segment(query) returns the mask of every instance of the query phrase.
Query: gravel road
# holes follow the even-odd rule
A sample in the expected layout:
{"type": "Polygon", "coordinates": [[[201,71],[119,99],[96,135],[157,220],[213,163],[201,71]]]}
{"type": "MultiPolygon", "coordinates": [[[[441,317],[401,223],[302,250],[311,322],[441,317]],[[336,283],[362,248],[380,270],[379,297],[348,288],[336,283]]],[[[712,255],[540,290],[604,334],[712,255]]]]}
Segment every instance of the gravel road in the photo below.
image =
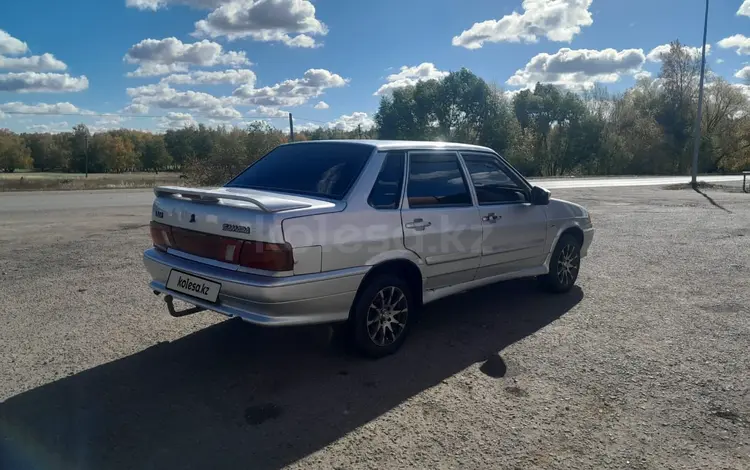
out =
{"type": "Polygon", "coordinates": [[[102,210],[89,206],[63,210],[5,210],[0,227],[0,469],[274,469],[278,468],[583,469],[750,469],[750,195],[712,191],[705,197],[692,191],[639,188],[554,190],[552,195],[587,205],[598,231],[588,259],[584,260],[578,288],[563,296],[542,295],[527,281],[503,283],[440,301],[430,306],[400,353],[376,362],[349,356],[328,339],[328,328],[263,330],[207,312],[178,320],[169,317],[161,301],[148,291],[140,254],[149,244],[147,232],[149,208],[138,201],[121,201],[102,210]]]}

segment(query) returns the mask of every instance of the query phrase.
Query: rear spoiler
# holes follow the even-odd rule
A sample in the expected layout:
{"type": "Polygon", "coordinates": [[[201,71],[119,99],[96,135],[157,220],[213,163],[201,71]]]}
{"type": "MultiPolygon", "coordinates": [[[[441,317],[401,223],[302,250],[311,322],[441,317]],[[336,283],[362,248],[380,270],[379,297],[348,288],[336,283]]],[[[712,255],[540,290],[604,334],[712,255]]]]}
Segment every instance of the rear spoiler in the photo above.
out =
{"type": "Polygon", "coordinates": [[[289,200],[284,198],[268,195],[264,195],[252,196],[245,194],[213,190],[170,186],[158,186],[154,188],[154,192],[157,197],[171,197],[176,196],[192,200],[196,200],[201,202],[216,203],[222,199],[249,202],[257,206],[262,211],[268,213],[272,213],[296,209],[311,207],[311,204],[289,200]]]}

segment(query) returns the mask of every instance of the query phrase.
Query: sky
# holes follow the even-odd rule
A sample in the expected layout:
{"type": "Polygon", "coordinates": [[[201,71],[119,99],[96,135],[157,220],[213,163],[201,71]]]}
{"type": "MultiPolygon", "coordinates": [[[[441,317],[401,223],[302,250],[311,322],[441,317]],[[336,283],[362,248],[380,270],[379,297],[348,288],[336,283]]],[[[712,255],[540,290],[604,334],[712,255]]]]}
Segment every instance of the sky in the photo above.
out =
{"type": "MultiPolygon", "coordinates": [[[[599,84],[617,92],[633,85],[637,77],[658,75],[660,54],[675,38],[701,54],[705,0],[261,0],[81,0],[61,3],[55,0],[28,0],[24,2],[5,2],[0,9],[0,127],[19,132],[65,131],[82,122],[95,132],[124,127],[158,132],[200,122],[209,125],[243,126],[260,118],[288,131],[288,112],[293,114],[295,128],[330,127],[344,129],[371,126],[381,98],[401,86],[441,76],[464,67],[508,92],[533,87],[538,80],[578,91],[599,84]]],[[[721,0],[710,3],[707,67],[750,94],[750,0],[721,0]]]]}

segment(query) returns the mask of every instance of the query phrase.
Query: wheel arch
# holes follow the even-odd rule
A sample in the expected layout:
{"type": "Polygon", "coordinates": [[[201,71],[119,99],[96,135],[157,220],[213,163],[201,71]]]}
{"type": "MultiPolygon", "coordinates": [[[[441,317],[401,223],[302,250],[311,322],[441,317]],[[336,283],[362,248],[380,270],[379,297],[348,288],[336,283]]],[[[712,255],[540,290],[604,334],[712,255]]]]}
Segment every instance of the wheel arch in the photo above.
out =
{"type": "Polygon", "coordinates": [[[356,305],[361,293],[372,280],[381,275],[386,274],[393,274],[400,277],[406,281],[410,289],[414,300],[419,307],[423,302],[423,282],[421,270],[413,261],[403,258],[383,261],[373,266],[361,281],[352,305],[356,305]]]}
{"type": "Polygon", "coordinates": [[[571,235],[577,240],[580,245],[583,245],[584,241],[584,233],[582,229],[577,225],[573,225],[562,231],[559,236],[555,244],[556,245],[563,236],[567,235],[571,235]]]}
{"type": "Polygon", "coordinates": [[[561,238],[565,235],[572,235],[582,246],[584,242],[584,230],[577,224],[572,222],[567,224],[559,229],[554,239],[549,248],[549,252],[547,254],[544,265],[546,269],[549,269],[549,264],[552,256],[561,238]]]}

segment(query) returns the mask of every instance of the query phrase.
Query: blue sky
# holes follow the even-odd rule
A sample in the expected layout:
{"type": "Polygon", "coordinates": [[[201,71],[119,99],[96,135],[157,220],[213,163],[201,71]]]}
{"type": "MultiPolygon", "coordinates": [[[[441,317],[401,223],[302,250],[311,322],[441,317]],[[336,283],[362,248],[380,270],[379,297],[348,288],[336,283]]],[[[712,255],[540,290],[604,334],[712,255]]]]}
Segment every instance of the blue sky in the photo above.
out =
{"type": "MultiPolygon", "coordinates": [[[[705,0],[382,0],[376,1],[306,0],[80,0],[63,4],[53,0],[4,3],[0,17],[0,126],[17,131],[67,130],[80,121],[97,130],[120,127],[159,130],[193,123],[241,125],[258,117],[294,113],[296,126],[326,125],[347,128],[370,123],[381,96],[396,87],[465,67],[508,91],[522,89],[540,80],[579,90],[599,82],[615,92],[633,84],[636,76],[659,73],[658,47],[676,38],[688,46],[700,46],[705,0]]],[[[708,37],[710,69],[737,84],[750,81],[750,0],[724,0],[711,3],[708,37]]],[[[270,119],[275,126],[286,128],[285,118],[270,119]]]]}

